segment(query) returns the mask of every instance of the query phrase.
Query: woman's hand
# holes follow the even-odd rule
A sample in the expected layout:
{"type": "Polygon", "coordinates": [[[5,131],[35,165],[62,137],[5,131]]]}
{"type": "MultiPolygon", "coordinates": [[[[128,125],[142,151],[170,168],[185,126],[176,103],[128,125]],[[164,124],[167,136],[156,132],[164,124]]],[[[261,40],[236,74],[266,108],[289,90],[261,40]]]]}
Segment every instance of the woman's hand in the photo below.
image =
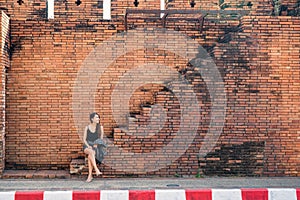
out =
{"type": "Polygon", "coordinates": [[[94,144],[93,147],[96,148],[97,148],[97,144],[94,144]]]}

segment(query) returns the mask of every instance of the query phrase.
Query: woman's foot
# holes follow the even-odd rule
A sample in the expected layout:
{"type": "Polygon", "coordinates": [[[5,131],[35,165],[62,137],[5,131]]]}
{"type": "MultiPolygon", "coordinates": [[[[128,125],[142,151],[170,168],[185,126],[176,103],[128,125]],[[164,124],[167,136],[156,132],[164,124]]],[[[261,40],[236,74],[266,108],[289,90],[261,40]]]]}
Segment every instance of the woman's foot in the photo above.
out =
{"type": "Polygon", "coordinates": [[[88,183],[90,183],[93,179],[93,177],[87,177],[89,178],[85,181],[88,183]]]}
{"type": "Polygon", "coordinates": [[[102,173],[99,169],[98,171],[97,169],[96,174],[98,176],[102,175],[102,173]]]}

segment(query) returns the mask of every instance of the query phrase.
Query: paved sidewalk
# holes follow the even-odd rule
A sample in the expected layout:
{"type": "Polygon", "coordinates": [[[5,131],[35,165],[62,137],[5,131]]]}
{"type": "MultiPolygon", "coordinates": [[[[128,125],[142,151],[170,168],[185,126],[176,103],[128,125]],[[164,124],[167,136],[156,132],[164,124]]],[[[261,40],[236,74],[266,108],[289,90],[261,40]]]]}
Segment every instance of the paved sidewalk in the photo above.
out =
{"type": "Polygon", "coordinates": [[[217,177],[215,178],[115,178],[111,179],[105,178],[96,178],[90,183],[85,183],[85,179],[0,179],[0,191],[21,191],[36,190],[55,191],[78,190],[132,190],[177,189],[219,189],[260,188],[300,188],[300,177],[288,178],[284,177],[272,178],[252,178],[248,177],[236,178],[231,178],[217,177]]]}

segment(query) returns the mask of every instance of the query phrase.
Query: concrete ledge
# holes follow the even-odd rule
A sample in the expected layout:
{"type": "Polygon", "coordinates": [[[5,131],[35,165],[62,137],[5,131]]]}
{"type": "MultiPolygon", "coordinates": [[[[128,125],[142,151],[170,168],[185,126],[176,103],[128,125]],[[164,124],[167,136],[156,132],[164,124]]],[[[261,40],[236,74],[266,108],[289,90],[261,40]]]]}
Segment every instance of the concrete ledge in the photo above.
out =
{"type": "Polygon", "coordinates": [[[172,189],[168,190],[111,190],[89,191],[18,191],[0,192],[0,200],[196,200],[194,199],[201,200],[300,200],[300,189],[286,188],[268,188],[258,188],[254,189],[213,189],[191,190],[186,190],[180,189],[176,190],[172,189]]]}

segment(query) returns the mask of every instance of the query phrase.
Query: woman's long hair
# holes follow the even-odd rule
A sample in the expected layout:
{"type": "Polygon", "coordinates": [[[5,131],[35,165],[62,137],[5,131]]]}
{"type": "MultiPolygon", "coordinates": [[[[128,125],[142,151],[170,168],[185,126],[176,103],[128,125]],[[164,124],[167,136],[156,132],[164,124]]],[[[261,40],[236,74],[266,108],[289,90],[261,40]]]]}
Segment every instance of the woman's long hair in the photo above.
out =
{"type": "MultiPolygon", "coordinates": [[[[96,126],[96,132],[98,135],[100,139],[100,137],[101,133],[102,135],[100,126],[100,122],[99,120],[99,122],[96,126]]],[[[90,114],[90,122],[92,123],[93,122],[93,118],[97,115],[98,115],[99,119],[100,120],[100,116],[98,113],[94,112],[90,114]]]]}

